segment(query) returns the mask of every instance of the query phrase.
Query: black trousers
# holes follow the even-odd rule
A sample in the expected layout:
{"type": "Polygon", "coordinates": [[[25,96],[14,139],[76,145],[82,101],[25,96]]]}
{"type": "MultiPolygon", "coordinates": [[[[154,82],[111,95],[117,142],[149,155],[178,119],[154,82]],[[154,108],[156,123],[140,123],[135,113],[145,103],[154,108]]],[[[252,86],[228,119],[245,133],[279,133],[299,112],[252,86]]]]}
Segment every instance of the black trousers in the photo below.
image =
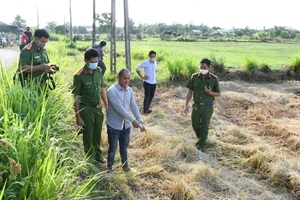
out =
{"type": "Polygon", "coordinates": [[[144,81],[144,92],[145,90],[144,97],[144,105],[143,110],[144,112],[148,112],[149,110],[150,105],[154,96],[154,95],[156,88],[156,84],[150,84],[144,81]]]}
{"type": "Polygon", "coordinates": [[[98,66],[100,67],[102,71],[102,75],[104,76],[106,69],[106,67],[103,61],[102,60],[98,62],[98,66]]]}

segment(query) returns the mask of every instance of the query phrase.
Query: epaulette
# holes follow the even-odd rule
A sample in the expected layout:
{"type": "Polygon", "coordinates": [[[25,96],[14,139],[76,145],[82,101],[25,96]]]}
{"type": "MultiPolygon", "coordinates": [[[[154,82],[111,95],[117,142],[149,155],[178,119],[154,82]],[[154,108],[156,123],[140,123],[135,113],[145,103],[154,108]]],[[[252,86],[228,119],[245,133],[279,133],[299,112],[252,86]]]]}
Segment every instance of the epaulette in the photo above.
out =
{"type": "Polygon", "coordinates": [[[200,72],[195,72],[197,73],[193,73],[192,76],[196,76],[195,75],[199,76],[200,72]]]}
{"type": "Polygon", "coordinates": [[[32,44],[31,44],[27,46],[26,49],[30,50],[32,48],[32,44]]]}
{"type": "Polygon", "coordinates": [[[82,67],[81,69],[77,71],[76,75],[78,75],[79,76],[83,71],[82,67]]]}
{"type": "Polygon", "coordinates": [[[210,73],[210,75],[216,78],[218,78],[218,76],[214,75],[216,74],[210,73]]]}

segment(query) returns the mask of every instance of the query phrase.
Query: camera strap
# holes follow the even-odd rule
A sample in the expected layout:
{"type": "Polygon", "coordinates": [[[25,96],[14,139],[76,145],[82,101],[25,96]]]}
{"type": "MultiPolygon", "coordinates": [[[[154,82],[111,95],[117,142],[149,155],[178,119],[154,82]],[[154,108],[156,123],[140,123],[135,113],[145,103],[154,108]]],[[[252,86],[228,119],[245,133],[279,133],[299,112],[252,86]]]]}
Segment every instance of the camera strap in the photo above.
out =
{"type": "Polygon", "coordinates": [[[50,83],[48,83],[48,86],[50,90],[54,90],[56,87],[56,86],[55,82],[53,78],[49,73],[48,77],[48,81],[49,79],[50,83]]]}

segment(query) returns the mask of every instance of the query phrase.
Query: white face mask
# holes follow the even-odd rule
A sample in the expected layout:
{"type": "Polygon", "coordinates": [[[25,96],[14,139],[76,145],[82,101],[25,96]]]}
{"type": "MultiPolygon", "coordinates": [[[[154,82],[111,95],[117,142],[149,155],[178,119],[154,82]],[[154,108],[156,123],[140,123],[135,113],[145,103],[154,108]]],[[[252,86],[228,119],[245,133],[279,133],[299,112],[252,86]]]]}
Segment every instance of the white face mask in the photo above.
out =
{"type": "Polygon", "coordinates": [[[204,75],[208,73],[209,71],[204,69],[200,69],[200,73],[204,75]]]}
{"type": "Polygon", "coordinates": [[[155,58],[149,58],[150,61],[153,62],[155,61],[155,58]]]}
{"type": "Polygon", "coordinates": [[[89,63],[88,68],[93,70],[97,68],[98,64],[99,63],[89,63]]]}

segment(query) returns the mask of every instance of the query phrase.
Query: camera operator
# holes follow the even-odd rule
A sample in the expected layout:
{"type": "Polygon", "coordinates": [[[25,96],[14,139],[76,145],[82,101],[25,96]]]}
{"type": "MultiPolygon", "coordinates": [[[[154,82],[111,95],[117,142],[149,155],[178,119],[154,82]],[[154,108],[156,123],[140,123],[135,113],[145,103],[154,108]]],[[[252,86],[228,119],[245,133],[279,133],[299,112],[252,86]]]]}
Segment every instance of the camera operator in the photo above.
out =
{"type": "Polygon", "coordinates": [[[19,66],[18,73],[22,86],[24,86],[32,82],[40,89],[44,89],[45,84],[48,78],[49,74],[55,73],[55,68],[53,69],[49,63],[50,63],[47,53],[46,49],[44,48],[50,37],[48,32],[44,29],[37,29],[34,33],[34,40],[30,43],[24,47],[20,54],[19,66]]]}

